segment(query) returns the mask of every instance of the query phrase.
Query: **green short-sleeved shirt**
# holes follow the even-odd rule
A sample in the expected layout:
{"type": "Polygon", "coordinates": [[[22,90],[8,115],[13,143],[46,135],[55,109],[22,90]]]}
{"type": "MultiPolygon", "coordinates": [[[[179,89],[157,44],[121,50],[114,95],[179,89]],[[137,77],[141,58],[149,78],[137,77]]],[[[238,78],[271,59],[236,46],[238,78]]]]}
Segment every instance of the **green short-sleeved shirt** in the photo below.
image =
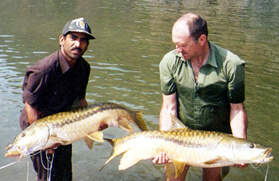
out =
{"type": "Polygon", "coordinates": [[[245,78],[244,69],[245,62],[236,55],[229,51],[209,42],[210,48],[210,55],[206,64],[200,68],[198,79],[199,80],[195,81],[193,70],[190,61],[184,60],[184,58],[174,50],[166,54],[159,65],[160,71],[161,90],[166,96],[177,92],[179,118],[187,126],[194,129],[231,133],[230,123],[229,119],[230,113],[230,103],[242,103],[245,99],[245,89],[244,82],[245,78]]]}

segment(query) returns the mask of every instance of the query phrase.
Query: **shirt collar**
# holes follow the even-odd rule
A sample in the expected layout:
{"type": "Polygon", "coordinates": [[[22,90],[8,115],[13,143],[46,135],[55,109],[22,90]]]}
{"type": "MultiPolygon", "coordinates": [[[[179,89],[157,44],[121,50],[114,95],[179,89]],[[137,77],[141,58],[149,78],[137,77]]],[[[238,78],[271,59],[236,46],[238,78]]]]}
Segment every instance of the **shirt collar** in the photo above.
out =
{"type": "Polygon", "coordinates": [[[208,42],[210,49],[210,54],[208,58],[207,64],[211,65],[212,66],[217,68],[218,66],[216,61],[217,61],[215,56],[215,52],[213,47],[214,45],[210,42],[208,40],[208,42]]]}
{"type": "Polygon", "coordinates": [[[64,74],[66,72],[71,68],[68,63],[64,56],[63,55],[61,51],[62,50],[58,50],[59,61],[62,73],[64,74]]]}

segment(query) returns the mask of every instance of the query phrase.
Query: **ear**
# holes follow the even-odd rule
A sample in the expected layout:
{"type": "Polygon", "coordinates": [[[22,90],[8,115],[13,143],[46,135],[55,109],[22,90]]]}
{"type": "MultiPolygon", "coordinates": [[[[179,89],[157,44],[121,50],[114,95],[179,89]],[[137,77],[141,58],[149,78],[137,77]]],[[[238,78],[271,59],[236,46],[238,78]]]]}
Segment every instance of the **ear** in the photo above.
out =
{"type": "Polygon", "coordinates": [[[205,34],[202,34],[199,38],[198,40],[199,42],[202,46],[206,43],[207,43],[207,38],[205,34]]]}
{"type": "Polygon", "coordinates": [[[63,46],[65,41],[65,37],[66,38],[64,35],[60,35],[59,38],[59,42],[60,46],[63,46]]]}

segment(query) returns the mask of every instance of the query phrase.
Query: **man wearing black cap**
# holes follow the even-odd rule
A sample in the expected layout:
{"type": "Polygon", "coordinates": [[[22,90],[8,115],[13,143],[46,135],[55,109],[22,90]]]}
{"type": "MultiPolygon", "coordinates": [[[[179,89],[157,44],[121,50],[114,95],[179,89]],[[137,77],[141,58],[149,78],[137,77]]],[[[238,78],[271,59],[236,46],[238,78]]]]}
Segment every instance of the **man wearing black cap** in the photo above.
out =
{"type": "MultiPolygon", "coordinates": [[[[89,39],[95,39],[92,35],[90,27],[83,18],[80,18],[67,22],[59,38],[60,49],[38,62],[34,65],[27,68],[23,84],[23,95],[22,95],[25,106],[20,116],[20,124],[22,129],[24,129],[40,118],[71,109],[76,101],[79,106],[87,106],[87,102],[85,98],[86,90],[90,72],[90,65],[81,57],[87,49],[89,44],[89,39]]],[[[60,146],[54,150],[41,151],[31,157],[35,171],[37,172],[37,180],[54,180],[65,181],[72,180],[72,165],[71,161],[72,151],[72,145],[68,145],[66,146],[60,146]]]]}

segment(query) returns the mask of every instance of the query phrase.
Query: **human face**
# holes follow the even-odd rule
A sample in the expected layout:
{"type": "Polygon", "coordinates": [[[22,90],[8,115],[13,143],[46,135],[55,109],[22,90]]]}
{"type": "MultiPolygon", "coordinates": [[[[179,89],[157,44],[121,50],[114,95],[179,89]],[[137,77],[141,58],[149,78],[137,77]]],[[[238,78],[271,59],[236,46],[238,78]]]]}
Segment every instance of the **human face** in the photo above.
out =
{"type": "Polygon", "coordinates": [[[174,28],[172,34],[172,40],[176,47],[176,49],[177,53],[181,53],[185,60],[192,60],[192,59],[197,57],[198,55],[198,48],[199,48],[197,43],[194,39],[194,38],[190,36],[190,33],[189,33],[183,29],[178,28],[174,28]]]}
{"type": "Polygon", "coordinates": [[[68,62],[75,62],[84,54],[87,49],[89,44],[89,40],[86,34],[84,33],[74,32],[70,32],[65,36],[61,35],[60,38],[60,40],[61,50],[68,62]]]}

